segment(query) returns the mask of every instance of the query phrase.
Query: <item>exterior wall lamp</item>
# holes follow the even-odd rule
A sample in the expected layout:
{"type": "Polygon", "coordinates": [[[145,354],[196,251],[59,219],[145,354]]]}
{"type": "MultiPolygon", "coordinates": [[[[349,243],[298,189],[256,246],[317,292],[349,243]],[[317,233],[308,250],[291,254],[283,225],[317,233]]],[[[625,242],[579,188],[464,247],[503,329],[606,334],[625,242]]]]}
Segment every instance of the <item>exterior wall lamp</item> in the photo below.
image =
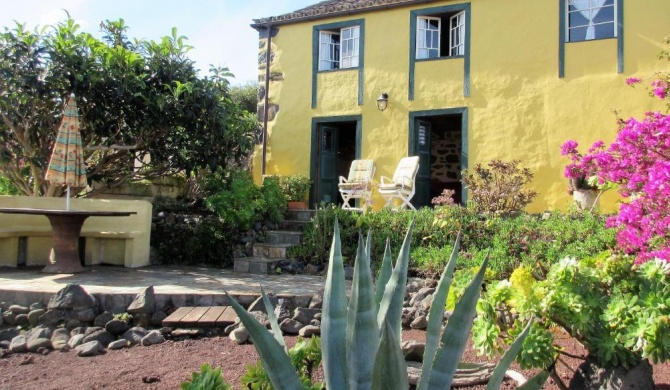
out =
{"type": "Polygon", "coordinates": [[[386,92],[382,92],[380,96],[377,100],[377,106],[379,110],[383,112],[387,107],[388,103],[388,95],[386,92]]]}

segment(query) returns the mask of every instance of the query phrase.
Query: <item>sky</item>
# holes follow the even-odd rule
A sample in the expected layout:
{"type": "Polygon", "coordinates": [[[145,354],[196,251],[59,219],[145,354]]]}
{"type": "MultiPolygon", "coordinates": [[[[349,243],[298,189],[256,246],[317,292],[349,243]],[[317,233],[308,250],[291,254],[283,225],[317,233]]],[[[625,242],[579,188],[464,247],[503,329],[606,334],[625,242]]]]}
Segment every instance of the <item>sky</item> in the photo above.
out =
{"type": "Polygon", "coordinates": [[[0,0],[0,32],[6,27],[14,28],[14,21],[22,23],[30,30],[37,26],[51,25],[66,20],[65,9],[83,30],[101,38],[99,26],[102,21],[123,19],[129,28],[127,35],[131,38],[140,38],[158,40],[165,35],[169,36],[173,27],[177,28],[178,35],[188,37],[187,44],[194,47],[188,54],[189,58],[195,61],[197,67],[206,73],[211,65],[226,67],[236,76],[230,80],[232,84],[238,85],[257,80],[258,33],[249,26],[253,19],[279,15],[300,9],[319,2],[318,0],[111,0],[0,0]]]}

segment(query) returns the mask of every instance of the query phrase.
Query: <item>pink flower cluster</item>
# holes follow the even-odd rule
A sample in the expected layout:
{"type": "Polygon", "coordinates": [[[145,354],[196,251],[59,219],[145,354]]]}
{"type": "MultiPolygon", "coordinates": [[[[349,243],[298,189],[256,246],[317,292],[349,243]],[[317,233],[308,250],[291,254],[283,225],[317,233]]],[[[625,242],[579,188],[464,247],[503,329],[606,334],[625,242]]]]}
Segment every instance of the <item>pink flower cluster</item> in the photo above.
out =
{"type": "Polygon", "coordinates": [[[636,262],[640,263],[656,257],[670,262],[670,116],[657,112],[647,114],[642,121],[633,118],[626,121],[620,130],[615,141],[607,147],[603,142],[596,142],[583,157],[577,150],[578,144],[571,140],[566,142],[561,149],[562,154],[570,157],[572,162],[566,166],[565,176],[570,178],[582,176],[587,172],[596,172],[600,184],[611,182],[619,185],[619,191],[622,195],[630,197],[629,202],[622,204],[618,215],[611,218],[608,222],[610,226],[619,228],[617,239],[619,247],[626,252],[637,256],[636,262]]]}

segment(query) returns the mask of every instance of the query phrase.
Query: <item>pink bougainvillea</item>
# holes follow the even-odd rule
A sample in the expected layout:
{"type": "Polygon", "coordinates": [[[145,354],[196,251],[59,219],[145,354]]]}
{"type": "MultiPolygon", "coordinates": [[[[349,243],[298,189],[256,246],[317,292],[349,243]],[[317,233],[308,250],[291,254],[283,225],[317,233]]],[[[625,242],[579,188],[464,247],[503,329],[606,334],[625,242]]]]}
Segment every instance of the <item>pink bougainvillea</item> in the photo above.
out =
{"type": "MultiPolygon", "coordinates": [[[[620,206],[619,214],[610,218],[607,224],[619,228],[617,240],[619,246],[624,252],[637,255],[636,262],[640,263],[656,257],[670,262],[670,116],[659,112],[648,112],[642,120],[632,118],[622,123],[615,141],[608,146],[601,141],[597,142],[583,155],[578,152],[578,143],[571,139],[561,146],[561,153],[571,159],[571,163],[566,166],[565,176],[569,178],[584,177],[588,173],[596,173],[600,184],[607,182],[618,184],[619,192],[629,200],[620,206]]],[[[651,83],[653,95],[661,99],[668,97],[669,84],[662,79],[651,83]]],[[[628,84],[636,84],[638,79],[627,79],[628,84]]]]}

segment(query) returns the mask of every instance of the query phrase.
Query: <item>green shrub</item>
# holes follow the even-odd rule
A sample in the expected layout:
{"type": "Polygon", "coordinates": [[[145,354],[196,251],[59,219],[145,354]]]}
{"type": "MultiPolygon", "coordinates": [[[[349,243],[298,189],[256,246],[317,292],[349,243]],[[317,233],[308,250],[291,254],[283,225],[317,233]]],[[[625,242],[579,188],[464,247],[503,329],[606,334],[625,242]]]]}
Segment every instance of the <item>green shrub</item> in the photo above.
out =
{"type": "Polygon", "coordinates": [[[9,179],[3,176],[0,176],[0,195],[19,195],[20,193],[17,188],[13,185],[9,179]]]}
{"type": "Polygon", "coordinates": [[[289,202],[300,202],[305,200],[311,186],[311,180],[307,176],[300,174],[295,175],[290,175],[281,178],[280,183],[283,194],[289,202]]]}
{"type": "Polygon", "coordinates": [[[191,380],[182,383],[181,386],[182,390],[232,390],[231,386],[225,382],[221,374],[221,368],[214,369],[208,364],[202,364],[200,372],[193,372],[191,380]]]}

